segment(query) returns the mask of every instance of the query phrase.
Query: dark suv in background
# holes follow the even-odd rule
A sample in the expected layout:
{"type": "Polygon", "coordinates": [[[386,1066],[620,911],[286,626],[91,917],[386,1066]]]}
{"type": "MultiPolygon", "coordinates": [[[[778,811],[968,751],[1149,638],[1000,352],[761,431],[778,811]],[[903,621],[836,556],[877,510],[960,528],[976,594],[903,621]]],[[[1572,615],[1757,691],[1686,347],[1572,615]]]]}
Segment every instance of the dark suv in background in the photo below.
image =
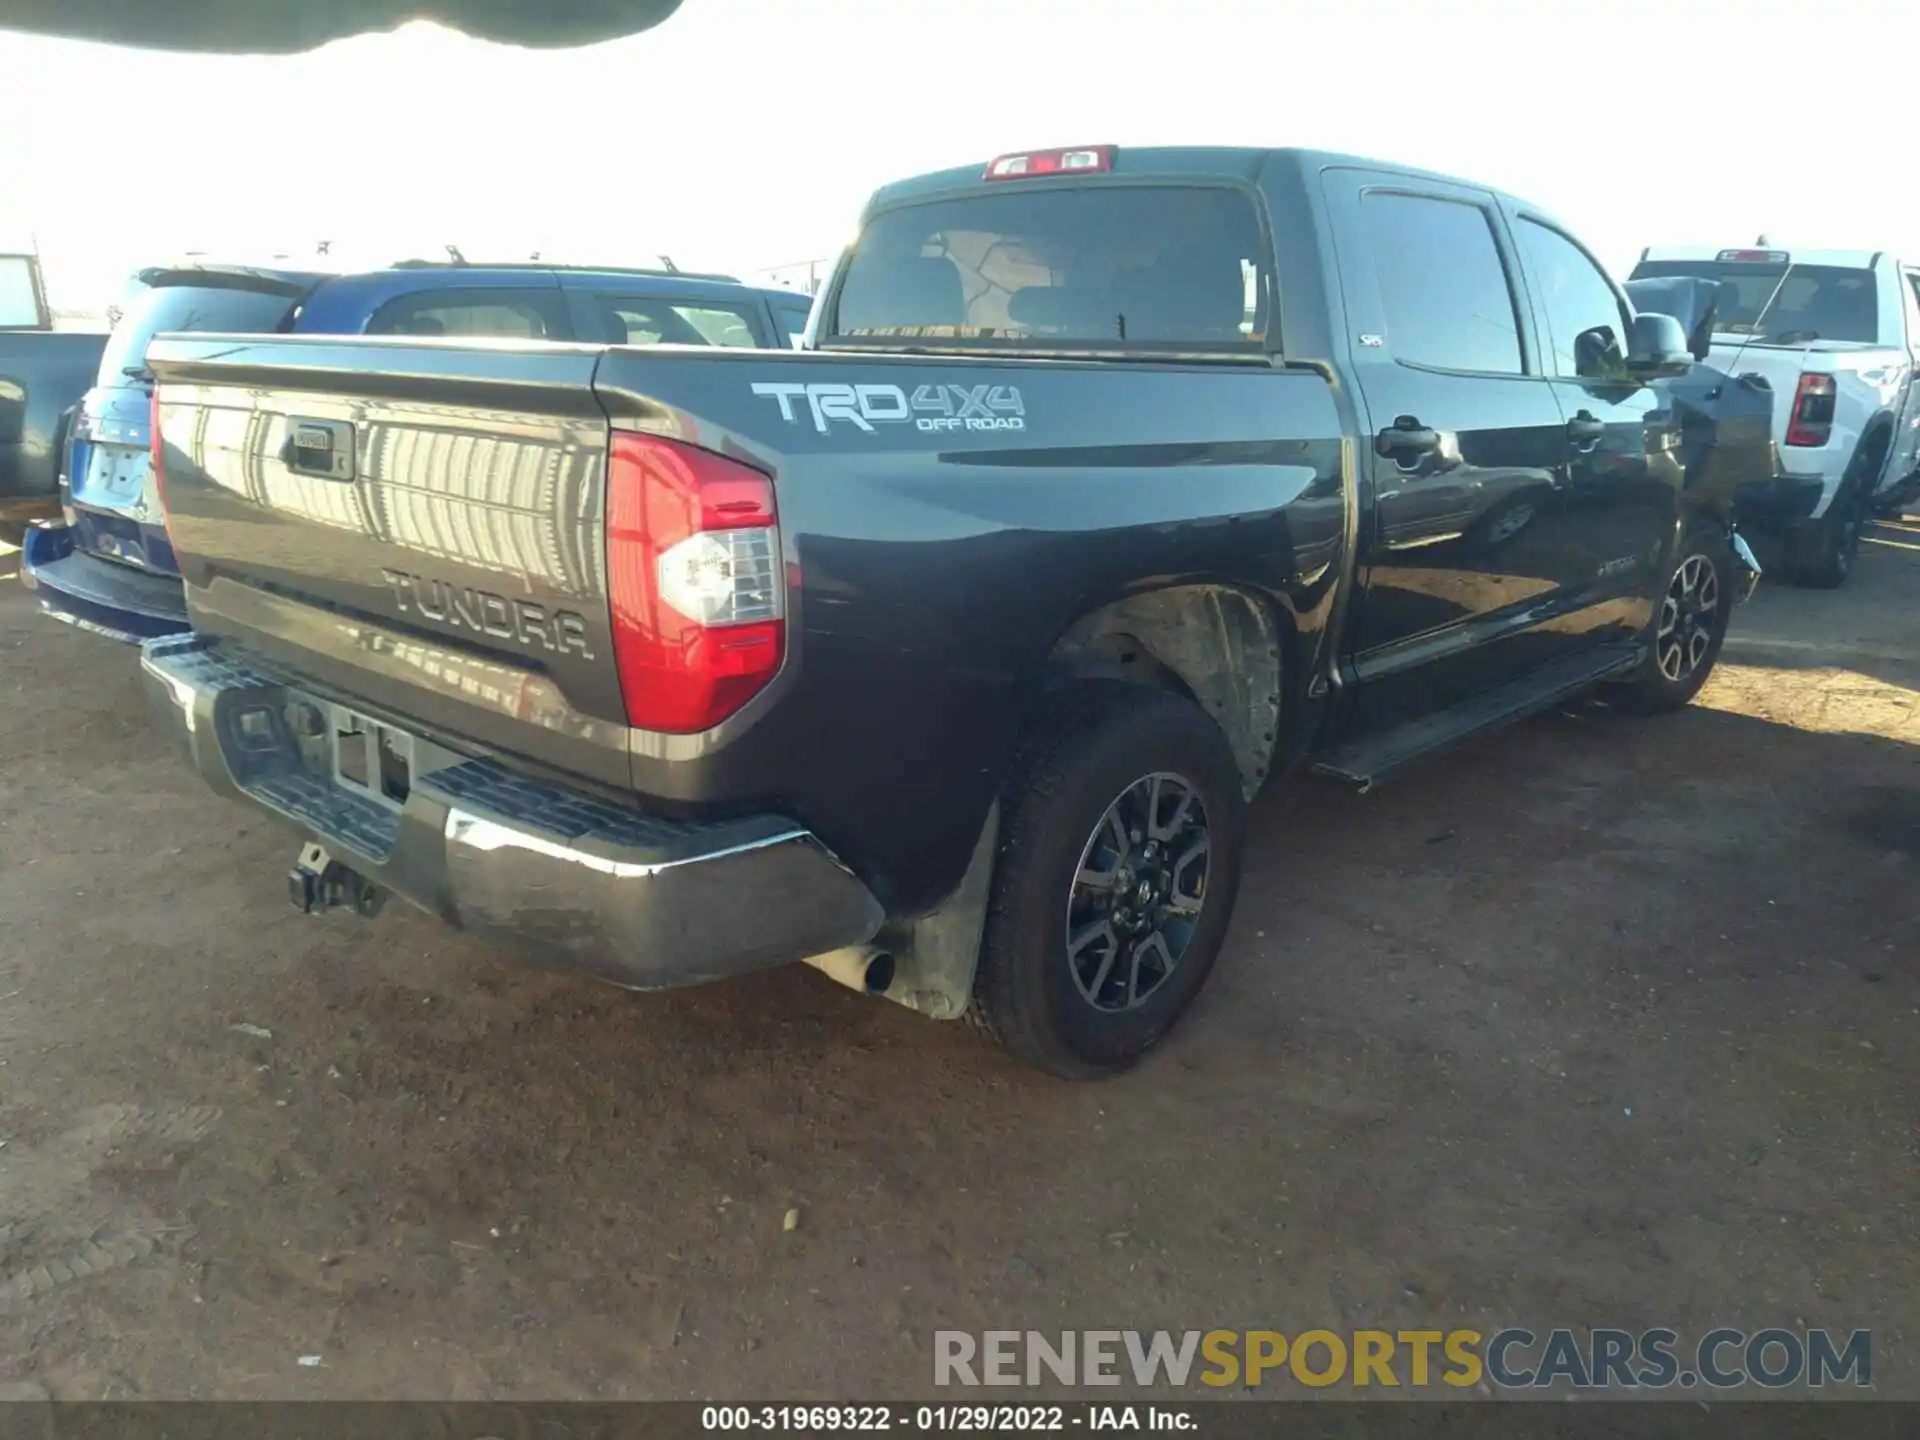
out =
{"type": "Polygon", "coordinates": [[[632,345],[677,344],[746,348],[791,348],[804,329],[811,298],[798,292],[749,288],[726,276],[664,271],[406,262],[385,270],[350,275],[214,264],[142,271],[140,292],[106,344],[96,381],[72,425],[61,501],[65,524],[36,526],[26,534],[20,573],[48,614],[127,641],[169,634],[189,628],[180,580],[149,462],[149,411],[153,383],[144,358],[153,336],[166,332],[339,334],[508,338],[632,345]]]}

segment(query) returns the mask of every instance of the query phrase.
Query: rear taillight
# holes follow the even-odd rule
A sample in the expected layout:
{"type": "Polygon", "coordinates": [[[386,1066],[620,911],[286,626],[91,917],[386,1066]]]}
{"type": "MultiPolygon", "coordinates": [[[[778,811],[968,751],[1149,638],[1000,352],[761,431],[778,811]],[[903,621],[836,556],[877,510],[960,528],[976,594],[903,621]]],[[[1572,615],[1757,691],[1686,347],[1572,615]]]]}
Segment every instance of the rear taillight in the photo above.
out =
{"type": "Polygon", "coordinates": [[[669,734],[706,730],[737,711],[778,673],[785,651],[785,579],[772,480],[760,471],[715,453],[651,435],[616,431],[609,447],[607,539],[614,650],[629,725],[669,734]]]}
{"type": "Polygon", "coordinates": [[[167,501],[164,461],[164,446],[161,427],[161,399],[157,384],[150,393],[149,406],[149,431],[150,465],[156,494],[160,502],[162,517],[170,544],[173,538],[169,505],[167,501]]]}
{"type": "Polygon", "coordinates": [[[1818,447],[1828,444],[1835,412],[1836,381],[1831,375],[1807,373],[1800,377],[1793,402],[1785,443],[1790,446],[1818,447]]]}

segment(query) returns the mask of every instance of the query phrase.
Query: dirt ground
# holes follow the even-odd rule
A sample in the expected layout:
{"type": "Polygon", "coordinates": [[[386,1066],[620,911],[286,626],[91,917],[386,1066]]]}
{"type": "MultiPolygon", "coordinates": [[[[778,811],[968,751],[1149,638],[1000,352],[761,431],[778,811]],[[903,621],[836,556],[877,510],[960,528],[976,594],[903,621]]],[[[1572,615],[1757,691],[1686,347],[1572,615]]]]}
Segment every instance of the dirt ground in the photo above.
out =
{"type": "Polygon", "coordinates": [[[1235,930],[1208,992],[1163,1053],[1125,1079],[1071,1087],[1019,1070],[966,1031],[853,995],[804,967],[695,991],[643,997],[537,970],[402,909],[375,922],[295,916],[283,895],[292,837],[205,792],[149,731],[130,651],[38,617],[0,554],[0,1379],[63,1397],[898,1397],[929,1394],[935,1328],[1303,1328],[1604,1325],[1872,1327],[1879,1393],[1920,1397],[1920,1186],[1920,524],[1879,526],[1842,593],[1763,586],[1701,702],[1676,718],[1639,722],[1592,707],[1538,719],[1365,797],[1303,779],[1259,807],[1235,930]]]}

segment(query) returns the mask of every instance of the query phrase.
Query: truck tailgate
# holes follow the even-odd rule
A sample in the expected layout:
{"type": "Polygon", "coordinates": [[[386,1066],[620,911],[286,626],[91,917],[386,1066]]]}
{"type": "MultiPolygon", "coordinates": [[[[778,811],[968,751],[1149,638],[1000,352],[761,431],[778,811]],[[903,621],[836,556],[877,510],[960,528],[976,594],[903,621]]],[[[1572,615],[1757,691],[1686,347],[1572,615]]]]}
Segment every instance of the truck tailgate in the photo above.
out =
{"type": "Polygon", "coordinates": [[[261,653],[372,712],[623,787],[628,781],[625,722],[610,641],[604,542],[607,421],[593,398],[594,348],[178,337],[158,342],[148,357],[160,380],[167,508],[196,629],[261,653]]]}

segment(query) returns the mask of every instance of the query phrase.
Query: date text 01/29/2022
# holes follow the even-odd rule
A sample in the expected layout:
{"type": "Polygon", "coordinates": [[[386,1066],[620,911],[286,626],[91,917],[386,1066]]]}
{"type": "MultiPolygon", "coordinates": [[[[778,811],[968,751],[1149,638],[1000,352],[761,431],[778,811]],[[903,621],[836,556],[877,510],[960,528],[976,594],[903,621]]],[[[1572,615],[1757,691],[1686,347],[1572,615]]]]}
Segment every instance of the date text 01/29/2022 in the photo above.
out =
{"type": "Polygon", "coordinates": [[[936,1433],[940,1432],[989,1433],[1146,1430],[1168,1432],[1192,1431],[1198,1427],[1194,1417],[1183,1408],[1157,1405],[914,1405],[865,1404],[851,1405],[704,1406],[701,1412],[702,1431],[782,1431],[790,1433],[879,1432],[936,1433]]]}

